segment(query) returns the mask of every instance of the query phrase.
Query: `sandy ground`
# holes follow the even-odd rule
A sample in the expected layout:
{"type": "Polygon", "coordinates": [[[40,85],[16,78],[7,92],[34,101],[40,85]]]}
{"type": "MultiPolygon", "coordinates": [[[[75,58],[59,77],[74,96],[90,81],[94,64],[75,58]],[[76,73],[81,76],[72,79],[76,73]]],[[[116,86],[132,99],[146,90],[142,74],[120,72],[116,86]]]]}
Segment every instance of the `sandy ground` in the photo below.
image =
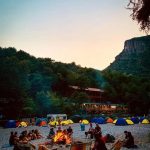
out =
{"type": "MultiPolygon", "coordinates": [[[[149,125],[143,124],[138,124],[127,126],[116,126],[112,124],[102,124],[104,125],[100,125],[102,129],[102,134],[105,135],[108,133],[114,135],[116,139],[123,139],[124,137],[124,133],[123,133],[126,129],[126,131],[130,131],[133,135],[135,139],[135,143],[138,147],[138,150],[150,150],[150,139],[148,139],[148,134],[150,134],[150,123],[149,125]]],[[[12,128],[6,129],[0,128],[0,150],[10,150],[14,149],[11,147],[7,147],[6,149],[6,144],[7,146],[9,142],[9,136],[11,131],[16,131],[18,132],[18,136],[23,130],[25,130],[29,131],[33,129],[37,129],[40,131],[44,138],[40,140],[43,142],[47,136],[49,132],[50,127],[41,127],[33,126],[29,126],[26,128],[22,128],[24,127],[18,128],[12,128]],[[4,146],[5,148],[3,148],[4,146]]],[[[73,136],[74,139],[85,139],[85,136],[84,131],[81,131],[80,126],[81,125],[77,123],[71,125],[74,131],[73,136]]],[[[108,149],[109,150],[112,145],[113,144],[106,144],[106,145],[108,149]]],[[[90,125],[86,125],[85,128],[86,132],[88,130],[89,126],[90,125]]],[[[64,126],[61,128],[65,129],[69,126],[64,126]]],[[[126,148],[122,148],[122,150],[126,150],[126,148]]],[[[95,124],[93,124],[93,127],[95,127],[95,124]]],[[[35,143],[38,142],[40,141],[35,141],[35,143]]],[[[57,129],[56,127],[55,130],[57,129]]]]}

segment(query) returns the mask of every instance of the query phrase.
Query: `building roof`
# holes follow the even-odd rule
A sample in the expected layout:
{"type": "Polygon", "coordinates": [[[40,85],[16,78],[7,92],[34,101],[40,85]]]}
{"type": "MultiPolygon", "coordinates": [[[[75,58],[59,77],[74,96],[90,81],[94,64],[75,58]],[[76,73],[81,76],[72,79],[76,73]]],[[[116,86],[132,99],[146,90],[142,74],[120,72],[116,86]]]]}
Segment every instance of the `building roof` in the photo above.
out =
{"type": "MultiPolygon", "coordinates": [[[[83,90],[90,91],[103,92],[104,92],[104,90],[96,88],[92,88],[88,87],[90,88],[86,88],[83,90]]],[[[76,86],[70,86],[71,88],[79,90],[77,89],[80,89],[80,87],[76,86]]]]}

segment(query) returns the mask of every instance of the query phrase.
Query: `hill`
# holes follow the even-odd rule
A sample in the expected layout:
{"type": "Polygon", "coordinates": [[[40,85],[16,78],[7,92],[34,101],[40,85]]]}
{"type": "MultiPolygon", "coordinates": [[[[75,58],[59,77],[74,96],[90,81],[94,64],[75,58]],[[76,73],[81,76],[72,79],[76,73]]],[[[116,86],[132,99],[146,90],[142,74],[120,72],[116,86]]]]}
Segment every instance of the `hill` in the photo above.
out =
{"type": "Polygon", "coordinates": [[[68,64],[60,62],[57,62],[49,58],[36,58],[25,52],[21,50],[18,51],[14,48],[0,48],[0,114],[10,117],[14,117],[24,115],[22,116],[35,115],[43,115],[49,113],[66,113],[70,113],[77,109],[72,110],[71,106],[72,98],[63,98],[63,93],[67,91],[67,87],[71,85],[75,85],[83,88],[90,87],[100,88],[103,81],[100,71],[90,68],[82,68],[81,66],[77,65],[73,62],[68,64]]]}
{"type": "Polygon", "coordinates": [[[124,73],[130,74],[142,77],[150,77],[150,36],[142,36],[144,37],[139,37],[135,38],[125,41],[124,48],[122,52],[117,56],[116,57],[114,62],[110,64],[111,65],[107,67],[106,70],[113,70],[118,71],[124,73]]]}

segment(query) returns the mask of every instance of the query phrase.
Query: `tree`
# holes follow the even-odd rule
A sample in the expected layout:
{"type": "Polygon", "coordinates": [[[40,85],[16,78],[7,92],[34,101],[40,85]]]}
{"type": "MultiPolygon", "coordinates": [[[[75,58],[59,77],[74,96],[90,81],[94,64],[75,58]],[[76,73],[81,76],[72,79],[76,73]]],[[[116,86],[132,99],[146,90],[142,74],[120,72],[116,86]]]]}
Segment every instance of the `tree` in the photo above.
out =
{"type": "Polygon", "coordinates": [[[150,0],[129,0],[129,3],[127,8],[131,10],[132,12],[131,16],[133,20],[136,20],[140,25],[140,29],[146,32],[147,33],[149,32],[150,28],[150,0]]]}

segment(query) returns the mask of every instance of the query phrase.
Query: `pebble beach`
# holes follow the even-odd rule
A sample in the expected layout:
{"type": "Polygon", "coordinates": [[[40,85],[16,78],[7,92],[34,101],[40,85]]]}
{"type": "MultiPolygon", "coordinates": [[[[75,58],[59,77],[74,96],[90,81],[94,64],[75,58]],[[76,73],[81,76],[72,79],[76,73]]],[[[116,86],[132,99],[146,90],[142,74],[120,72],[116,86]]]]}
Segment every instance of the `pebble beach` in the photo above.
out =
{"type": "MultiPolygon", "coordinates": [[[[121,139],[121,141],[124,137],[124,131],[130,131],[134,137],[135,141],[135,143],[138,147],[138,150],[150,150],[150,124],[137,124],[125,126],[116,126],[113,124],[101,124],[100,127],[101,127],[103,136],[109,133],[109,134],[113,135],[116,139],[116,140],[121,139]]],[[[43,127],[33,126],[29,126],[25,128],[24,127],[16,128],[0,128],[0,149],[3,150],[13,150],[13,147],[6,146],[9,144],[9,136],[11,131],[16,131],[18,132],[18,136],[22,131],[26,130],[29,131],[33,129],[38,129],[42,135],[44,137],[40,140],[36,140],[32,143],[39,143],[45,141],[47,141],[47,139],[46,139],[49,132],[50,128],[49,126],[43,127]]],[[[73,123],[75,124],[71,124],[71,126],[73,129],[73,139],[79,139],[77,140],[84,139],[85,139],[85,132],[86,131],[88,131],[89,127],[89,125],[85,125],[85,131],[82,131],[81,131],[79,123],[73,123]]],[[[108,143],[110,144],[106,144],[107,149],[109,150],[112,146],[112,144],[108,143]]],[[[62,126],[62,129],[64,129],[68,128],[68,126],[62,126]]],[[[126,150],[126,148],[121,148],[121,150],[126,150]]],[[[93,122],[93,127],[95,127],[95,125],[93,122]]],[[[57,127],[54,129],[57,130],[57,127]]]]}

